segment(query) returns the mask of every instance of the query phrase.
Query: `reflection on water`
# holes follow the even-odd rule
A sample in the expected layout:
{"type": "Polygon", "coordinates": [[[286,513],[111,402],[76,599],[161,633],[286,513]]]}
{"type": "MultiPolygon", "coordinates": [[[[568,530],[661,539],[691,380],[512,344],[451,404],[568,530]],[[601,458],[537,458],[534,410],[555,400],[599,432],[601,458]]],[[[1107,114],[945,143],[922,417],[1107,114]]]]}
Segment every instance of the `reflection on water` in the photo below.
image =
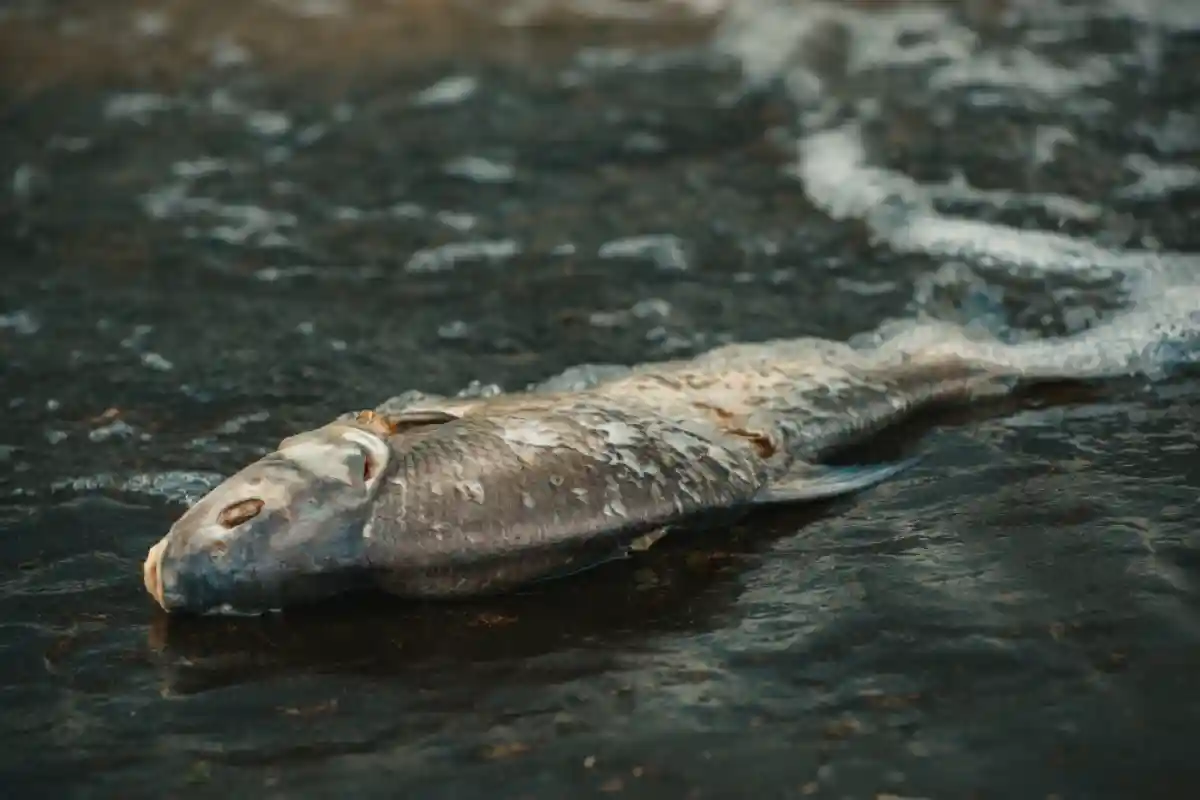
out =
{"type": "Polygon", "coordinates": [[[11,177],[1,207],[0,372],[7,412],[0,426],[0,774],[24,792],[126,797],[240,794],[465,797],[647,796],[1177,797],[1198,778],[1188,736],[1197,726],[1197,545],[1192,523],[1199,485],[1195,374],[1041,394],[901,431],[926,454],[922,466],[863,496],[664,542],[641,559],[510,597],[470,603],[412,604],[366,596],[262,619],[166,621],[140,588],[140,558],[185,504],[288,433],[405,391],[516,389],[579,363],[626,363],[691,353],[726,341],[815,334],[843,338],[913,314],[973,320],[1018,338],[1085,330],[1126,307],[1153,308],[1174,287],[1196,288],[1200,125],[1195,3],[858,3],[467,0],[207,3],[153,0],[114,4],[29,1],[0,10],[0,174],[11,177]]]}

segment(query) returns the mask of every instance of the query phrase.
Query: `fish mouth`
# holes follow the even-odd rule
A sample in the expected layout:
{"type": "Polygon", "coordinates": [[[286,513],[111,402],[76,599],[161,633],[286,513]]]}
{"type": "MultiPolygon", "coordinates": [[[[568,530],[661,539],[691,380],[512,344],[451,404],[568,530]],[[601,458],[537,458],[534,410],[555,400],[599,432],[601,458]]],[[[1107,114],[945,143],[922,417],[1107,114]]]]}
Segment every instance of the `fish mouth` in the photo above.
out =
{"type": "MultiPolygon", "coordinates": [[[[331,572],[293,576],[260,576],[258,580],[245,584],[196,570],[196,564],[178,563],[173,553],[168,560],[167,552],[171,539],[169,534],[150,548],[143,563],[143,581],[146,591],[163,611],[172,616],[205,616],[209,615],[256,616],[277,611],[289,604],[309,603],[370,584],[361,569],[351,568],[335,570],[331,572]]],[[[355,540],[361,541],[361,533],[355,540]]]]}
{"type": "Polygon", "coordinates": [[[162,563],[167,541],[164,537],[149,550],[143,565],[143,578],[145,587],[147,591],[164,611],[169,611],[165,596],[162,573],[162,563]]]}
{"type": "Polygon", "coordinates": [[[167,593],[164,577],[164,558],[167,546],[167,537],[150,547],[143,565],[143,582],[147,591],[163,611],[170,615],[183,614],[205,614],[214,612],[243,615],[247,614],[256,615],[264,612],[255,609],[245,610],[236,609],[228,604],[211,608],[206,606],[192,607],[178,592],[167,593]]]}

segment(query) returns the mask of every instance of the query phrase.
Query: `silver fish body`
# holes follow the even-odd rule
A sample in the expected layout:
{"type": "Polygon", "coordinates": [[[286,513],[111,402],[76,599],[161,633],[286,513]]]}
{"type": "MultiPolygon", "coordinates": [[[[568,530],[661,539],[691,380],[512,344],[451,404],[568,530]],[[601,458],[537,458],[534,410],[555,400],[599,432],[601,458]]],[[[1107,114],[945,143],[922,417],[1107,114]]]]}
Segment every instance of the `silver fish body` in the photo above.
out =
{"type": "Polygon", "coordinates": [[[482,409],[455,421],[393,437],[390,442],[398,461],[390,490],[381,495],[365,531],[367,559],[390,591],[415,596],[476,594],[583,567],[610,556],[638,536],[702,512],[726,508],[746,502],[767,481],[767,468],[749,449],[713,441],[681,424],[617,406],[558,399],[489,412],[482,409]]]}
{"type": "Polygon", "coordinates": [[[475,398],[407,397],[283,441],[278,450],[233,476],[184,514],[148,555],[144,569],[146,588],[167,611],[261,610],[371,585],[412,597],[448,597],[496,591],[575,571],[650,544],[676,523],[721,512],[738,514],[756,505],[819,499],[863,489],[896,473],[903,465],[843,469],[821,466],[824,457],[932,404],[1007,393],[1023,381],[1098,376],[1137,371],[1139,355],[1169,332],[1194,345],[1195,326],[1177,329],[1112,322],[1119,347],[1095,333],[1032,344],[1006,345],[939,323],[916,324],[867,347],[815,339],[729,345],[691,359],[601,370],[591,378],[577,375],[517,393],[475,398]]]}
{"type": "Polygon", "coordinates": [[[400,463],[390,480],[396,488],[381,495],[367,530],[369,560],[390,592],[416,596],[464,595],[509,588],[536,578],[588,567],[607,554],[638,546],[643,536],[684,520],[747,509],[761,503],[817,499],[863,488],[899,471],[897,465],[841,470],[819,466],[818,459],[932,402],[1006,391],[1012,383],[999,373],[959,359],[884,364],[848,347],[816,339],[725,347],[692,360],[643,366],[576,392],[511,395],[482,399],[423,402],[391,413],[399,420],[407,413],[435,410],[456,417],[455,421],[391,437],[390,444],[400,463]]]}

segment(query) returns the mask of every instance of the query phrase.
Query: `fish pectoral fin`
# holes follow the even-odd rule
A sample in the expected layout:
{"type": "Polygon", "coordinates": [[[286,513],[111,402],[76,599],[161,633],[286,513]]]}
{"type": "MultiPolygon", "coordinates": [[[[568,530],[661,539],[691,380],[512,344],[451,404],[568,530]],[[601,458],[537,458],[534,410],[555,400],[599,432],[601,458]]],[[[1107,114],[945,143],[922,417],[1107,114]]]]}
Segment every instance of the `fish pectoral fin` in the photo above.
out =
{"type": "Polygon", "coordinates": [[[836,497],[867,489],[892,477],[914,465],[919,459],[915,457],[901,461],[870,465],[837,466],[818,464],[804,464],[773,484],[760,491],[753,499],[755,505],[809,502],[836,497]]]}
{"type": "Polygon", "coordinates": [[[557,580],[582,573],[613,562],[626,560],[636,553],[644,552],[649,549],[669,532],[669,527],[664,526],[640,535],[626,544],[617,546],[608,554],[582,561],[573,566],[566,567],[534,580],[533,583],[557,580]]]}
{"type": "Polygon", "coordinates": [[[648,550],[668,533],[668,527],[661,527],[640,536],[631,541],[626,549],[628,553],[641,552],[648,550]]]}

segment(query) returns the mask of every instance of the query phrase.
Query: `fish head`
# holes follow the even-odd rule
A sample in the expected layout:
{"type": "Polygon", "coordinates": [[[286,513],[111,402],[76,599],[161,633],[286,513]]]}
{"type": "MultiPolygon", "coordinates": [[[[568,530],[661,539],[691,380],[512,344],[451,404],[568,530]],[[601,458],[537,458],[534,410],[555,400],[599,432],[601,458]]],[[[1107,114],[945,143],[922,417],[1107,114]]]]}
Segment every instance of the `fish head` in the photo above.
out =
{"type": "Polygon", "coordinates": [[[195,614],[222,612],[259,613],[293,603],[315,600],[352,587],[363,571],[364,535],[375,501],[394,466],[385,431],[376,426],[341,419],[323,427],[284,439],[277,449],[228,478],[183,514],[148,554],[143,569],[145,587],[165,611],[195,614]]]}

